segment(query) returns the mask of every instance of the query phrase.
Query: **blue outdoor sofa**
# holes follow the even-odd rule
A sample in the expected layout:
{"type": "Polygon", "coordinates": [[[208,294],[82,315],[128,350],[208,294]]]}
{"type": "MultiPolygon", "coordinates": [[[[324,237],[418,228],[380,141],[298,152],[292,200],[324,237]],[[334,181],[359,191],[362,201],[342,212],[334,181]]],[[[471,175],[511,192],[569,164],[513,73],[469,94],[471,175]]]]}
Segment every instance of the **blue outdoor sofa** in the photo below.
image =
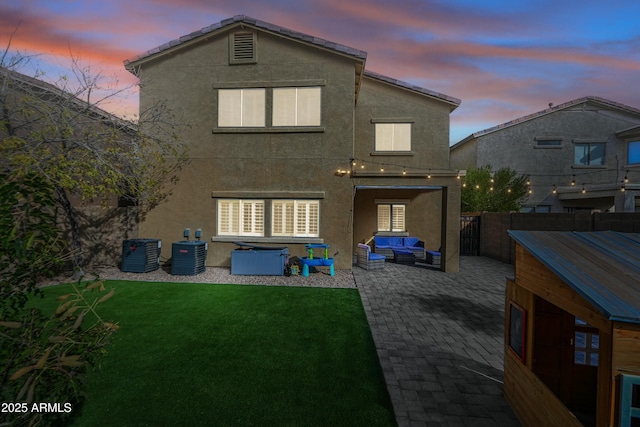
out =
{"type": "Polygon", "coordinates": [[[374,236],[374,242],[375,246],[374,253],[384,255],[387,260],[394,260],[394,254],[393,250],[410,250],[415,256],[416,260],[425,260],[426,256],[425,253],[424,242],[417,237],[407,237],[385,236],[374,236]]]}

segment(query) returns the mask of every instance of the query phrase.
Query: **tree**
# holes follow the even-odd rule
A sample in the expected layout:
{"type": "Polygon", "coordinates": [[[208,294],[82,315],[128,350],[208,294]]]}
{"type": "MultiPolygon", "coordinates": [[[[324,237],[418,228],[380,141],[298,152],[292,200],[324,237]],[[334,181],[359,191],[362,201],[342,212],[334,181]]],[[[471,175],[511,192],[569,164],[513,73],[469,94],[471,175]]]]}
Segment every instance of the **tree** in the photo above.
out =
{"type": "Polygon", "coordinates": [[[0,170],[16,178],[36,174],[49,182],[54,191],[57,204],[64,214],[71,232],[70,248],[74,254],[75,268],[82,269],[83,259],[78,215],[72,199],[105,201],[111,197],[126,198],[140,207],[142,215],[163,200],[170,192],[169,183],[177,181],[178,172],[187,161],[186,147],[177,138],[180,123],[163,102],[159,102],[142,112],[136,121],[127,121],[106,112],[98,106],[128,89],[106,90],[106,94],[94,99],[97,93],[105,93],[101,86],[102,76],[93,74],[89,66],[84,67],[74,58],[70,75],[62,75],[55,84],[42,81],[40,74],[33,78],[15,71],[32,57],[8,56],[8,48],[0,58],[0,170]],[[152,128],[153,133],[144,132],[152,128]]]}
{"type": "Polygon", "coordinates": [[[72,286],[73,291],[59,298],[61,304],[52,316],[46,316],[44,312],[28,304],[29,298],[42,293],[36,286],[42,278],[50,276],[53,267],[62,261],[66,255],[60,243],[54,210],[55,202],[50,184],[40,176],[32,174],[19,178],[0,173],[0,402],[11,402],[11,410],[0,412],[0,426],[50,425],[73,416],[68,409],[61,413],[43,413],[31,410],[33,404],[39,402],[64,402],[75,407],[82,402],[84,388],[82,379],[104,354],[110,337],[118,327],[115,323],[103,321],[96,308],[114,295],[113,289],[107,292],[102,282],[93,281],[82,287],[79,283],[72,286]]]}
{"type": "Polygon", "coordinates": [[[466,212],[484,211],[491,212],[519,211],[528,197],[528,177],[524,175],[519,175],[515,170],[505,167],[494,172],[489,164],[480,168],[468,170],[466,175],[463,179],[461,198],[461,211],[466,212]]]}

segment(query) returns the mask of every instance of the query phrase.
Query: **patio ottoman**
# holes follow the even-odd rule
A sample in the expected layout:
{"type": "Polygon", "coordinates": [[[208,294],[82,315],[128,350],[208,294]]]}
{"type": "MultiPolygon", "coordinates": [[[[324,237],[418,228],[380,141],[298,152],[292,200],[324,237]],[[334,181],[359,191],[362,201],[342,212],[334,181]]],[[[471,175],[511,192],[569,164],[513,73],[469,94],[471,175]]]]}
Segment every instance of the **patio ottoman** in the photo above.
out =
{"type": "Polygon", "coordinates": [[[412,251],[407,249],[393,249],[393,258],[395,263],[400,264],[410,265],[414,265],[416,257],[412,251]]]}
{"type": "Polygon", "coordinates": [[[440,252],[427,250],[426,253],[426,261],[428,264],[435,265],[440,265],[440,259],[441,255],[440,252]]]}

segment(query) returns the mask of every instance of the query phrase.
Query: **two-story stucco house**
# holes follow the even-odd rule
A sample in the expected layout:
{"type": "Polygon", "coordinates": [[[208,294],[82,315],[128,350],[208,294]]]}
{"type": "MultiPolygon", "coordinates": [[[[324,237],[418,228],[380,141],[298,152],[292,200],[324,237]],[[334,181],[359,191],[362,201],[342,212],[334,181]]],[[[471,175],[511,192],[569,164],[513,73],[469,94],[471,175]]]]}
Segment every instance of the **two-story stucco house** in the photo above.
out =
{"type": "Polygon", "coordinates": [[[180,138],[189,143],[191,160],[169,200],[150,212],[140,226],[140,237],[154,237],[169,242],[181,240],[183,228],[202,229],[202,237],[209,242],[207,266],[229,266],[234,240],[261,245],[288,246],[290,255],[305,256],[305,243],[328,243],[338,269],[350,269],[357,244],[368,240],[375,234],[412,235],[424,241],[427,249],[441,249],[443,271],[458,271],[460,180],[457,171],[449,169],[449,115],[461,102],[454,98],[365,71],[365,52],[244,16],[235,16],[125,61],[126,68],[141,79],[140,109],[158,100],[167,100],[172,111],[183,116],[190,126],[180,138]]]}
{"type": "Polygon", "coordinates": [[[640,127],[640,109],[597,97],[589,96],[571,101],[474,133],[451,147],[451,167],[466,169],[490,165],[494,171],[507,166],[530,177],[530,192],[525,211],[538,212],[574,212],[580,210],[608,212],[632,212],[639,209],[640,191],[640,127]]]}

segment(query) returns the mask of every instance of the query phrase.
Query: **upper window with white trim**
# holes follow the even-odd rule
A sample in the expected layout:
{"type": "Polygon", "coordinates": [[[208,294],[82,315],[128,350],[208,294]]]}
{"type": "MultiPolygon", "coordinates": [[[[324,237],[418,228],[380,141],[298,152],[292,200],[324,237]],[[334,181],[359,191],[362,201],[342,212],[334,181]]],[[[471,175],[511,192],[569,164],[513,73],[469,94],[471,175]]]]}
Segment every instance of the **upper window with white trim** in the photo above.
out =
{"type": "Polygon", "coordinates": [[[272,235],[277,236],[300,237],[319,237],[319,201],[315,200],[272,200],[272,235]]]}
{"type": "Polygon", "coordinates": [[[272,126],[320,126],[321,122],[321,87],[300,87],[288,88],[273,88],[273,109],[272,126]]]}
{"type": "Polygon", "coordinates": [[[264,200],[219,199],[217,203],[218,217],[218,235],[243,236],[264,236],[264,200]]]}
{"type": "Polygon", "coordinates": [[[219,89],[218,94],[218,127],[265,127],[265,88],[252,88],[250,89],[219,89]]]}
{"type": "Polygon", "coordinates": [[[375,123],[375,151],[411,151],[411,123],[375,123]]]}

